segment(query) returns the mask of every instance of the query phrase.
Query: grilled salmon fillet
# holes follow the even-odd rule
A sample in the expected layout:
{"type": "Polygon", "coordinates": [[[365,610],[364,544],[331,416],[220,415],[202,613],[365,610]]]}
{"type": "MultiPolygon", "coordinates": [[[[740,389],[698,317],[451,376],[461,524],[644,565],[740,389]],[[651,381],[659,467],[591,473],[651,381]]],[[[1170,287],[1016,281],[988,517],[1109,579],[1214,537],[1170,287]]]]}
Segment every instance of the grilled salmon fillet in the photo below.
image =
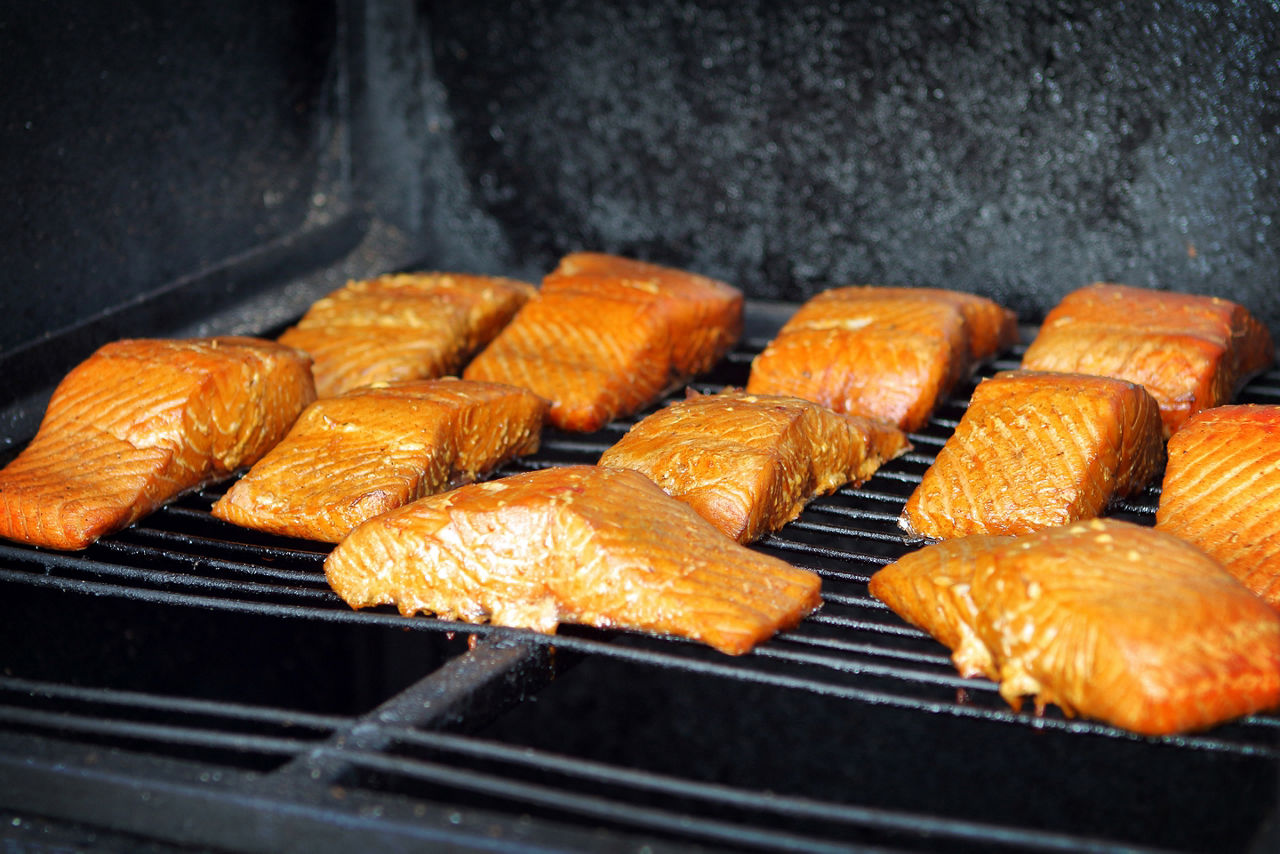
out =
{"type": "Polygon", "coordinates": [[[739,337],[742,324],[742,293],[736,288],[695,274],[599,253],[576,253],[565,257],[556,271],[546,276],[540,292],[465,370],[464,378],[520,385],[551,401],[549,422],[562,429],[589,433],[650,403],[675,382],[711,367],[739,337]]]}
{"type": "Polygon", "coordinates": [[[1079,714],[1143,734],[1162,735],[1203,729],[1234,718],[1280,705],[1280,614],[1253,595],[1209,555],[1165,532],[1117,520],[1094,519],[1014,538],[976,537],[925,547],[880,570],[872,579],[871,592],[895,609],[904,604],[904,617],[940,639],[963,638],[956,651],[980,644],[985,652],[968,651],[957,665],[962,673],[991,669],[999,680],[1001,694],[1016,710],[1025,696],[1033,696],[1038,709],[1054,702],[1069,715],[1079,714]],[[939,606],[922,606],[931,588],[939,606]],[[969,606],[952,607],[956,598],[969,599],[969,606]]]}
{"type": "Polygon", "coordinates": [[[686,398],[642,419],[600,457],[600,465],[633,469],[649,477],[669,494],[684,501],[733,539],[746,544],[796,518],[810,498],[829,493],[848,482],[863,483],[886,461],[910,449],[905,434],[889,423],[840,414],[800,398],[750,394],[730,388],[712,396],[690,391],[686,398]]]}
{"type": "Polygon", "coordinates": [[[186,340],[127,339],[105,345],[67,374],[54,392],[35,438],[0,474],[0,537],[63,550],[82,549],[105,535],[120,530],[180,494],[256,461],[283,436],[301,411],[316,397],[306,354],[273,342],[237,336],[186,340]]]}
{"type": "Polygon", "coordinates": [[[777,631],[795,624],[820,604],[820,578],[815,574],[746,548],[723,535],[687,505],[667,495],[649,479],[631,470],[579,465],[547,469],[462,487],[449,493],[423,498],[361,524],[336,547],[324,564],[329,584],[342,599],[355,608],[394,603],[403,615],[427,612],[445,618],[554,632],[560,622],[641,630],[696,639],[729,654],[742,654],[777,631]]]}
{"type": "Polygon", "coordinates": [[[1249,589],[1280,610],[1280,406],[1230,405],[1206,410],[1190,417],[1168,442],[1168,458],[1155,526],[1189,542],[1216,558],[1249,589]]]}
{"type": "Polygon", "coordinates": [[[457,372],[471,355],[490,341],[536,291],[530,283],[500,277],[436,272],[389,275],[352,282],[314,303],[297,324],[279,337],[280,342],[308,352],[314,359],[313,369],[318,397],[331,397],[358,386],[379,382],[436,378],[457,372]]]}
{"type": "Polygon", "coordinates": [[[231,523],[276,534],[336,543],[364,520],[418,498],[474,480],[510,458],[537,450],[547,404],[530,391],[510,386],[446,378],[364,386],[337,397],[321,399],[306,408],[288,435],[213,505],[213,515],[231,523]]]}
{"type": "Polygon", "coordinates": [[[543,291],[565,290],[597,294],[608,293],[643,302],[658,301],[668,314],[670,326],[675,332],[671,337],[671,356],[674,374],[679,377],[693,376],[710,370],[737,343],[743,328],[743,295],[740,290],[720,281],[690,272],[641,261],[598,252],[574,252],[563,257],[553,272],[543,279],[543,291]]]}
{"type": "Polygon", "coordinates": [[[1110,378],[1034,371],[1005,371],[979,383],[962,419],[906,503],[899,525],[910,535],[935,539],[977,534],[1021,534],[1102,514],[1115,496],[1127,496],[1143,488],[1164,462],[1164,445],[1158,406],[1140,384],[1110,378]]]}
{"type": "Polygon", "coordinates": [[[753,362],[747,387],[748,392],[795,396],[825,405],[839,412],[883,419],[911,432],[923,426],[941,398],[982,359],[986,359],[1015,342],[1018,336],[1016,315],[986,298],[947,290],[927,288],[853,286],[826,290],[805,302],[753,362]]]}
{"type": "Polygon", "coordinates": [[[1246,380],[1272,363],[1275,351],[1269,331],[1243,306],[1220,298],[1167,292],[1110,283],[1096,283],[1070,293],[1051,310],[1025,354],[1022,365],[1025,369],[1085,373],[1119,378],[1144,385],[1160,405],[1166,437],[1176,431],[1191,414],[1229,402],[1246,380]]]}

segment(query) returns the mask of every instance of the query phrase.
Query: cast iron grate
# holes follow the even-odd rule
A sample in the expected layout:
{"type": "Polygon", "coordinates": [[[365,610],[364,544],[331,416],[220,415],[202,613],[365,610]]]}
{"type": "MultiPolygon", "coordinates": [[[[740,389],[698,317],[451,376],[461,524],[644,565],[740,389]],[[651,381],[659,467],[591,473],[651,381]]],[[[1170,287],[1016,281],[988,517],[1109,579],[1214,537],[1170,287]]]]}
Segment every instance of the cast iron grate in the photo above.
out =
{"type": "MultiPolygon", "coordinates": [[[[1280,761],[1280,716],[1256,715],[1206,733],[1166,739],[1141,739],[1102,724],[1065,718],[1052,708],[1041,715],[1011,711],[988,681],[959,678],[944,648],[899,619],[866,591],[872,572],[913,548],[895,525],[902,505],[962,415],[973,385],[986,375],[1017,366],[1021,347],[983,367],[913,438],[914,451],[888,464],[864,485],[815,500],[794,523],[754,546],[823,575],[825,604],[818,613],[744,657],[726,657],[693,642],[568,626],[553,638],[520,631],[420,617],[405,620],[390,608],[353,612],[328,589],[321,572],[327,546],[247,532],[216,520],[207,511],[228,484],[203,488],[79,554],[60,554],[0,543],[0,578],[5,584],[56,592],[313,624],[370,626],[472,639],[473,652],[498,663],[483,679],[485,701],[451,701],[458,714],[449,721],[386,712],[325,714],[288,708],[0,676],[0,740],[29,736],[131,751],[243,772],[303,777],[372,796],[458,802],[487,809],[671,837],[734,847],[823,847],[830,840],[851,837],[884,845],[913,847],[925,839],[978,848],[1001,845],[1048,850],[1106,846],[1087,837],[1002,824],[859,806],[714,784],[460,734],[470,716],[475,729],[536,689],[545,675],[501,682],[508,669],[549,670],[547,658],[597,657],[631,665],[934,715],[1118,743],[1149,742],[1171,750],[1280,761]]],[[[660,404],[588,436],[548,431],[538,454],[507,465],[493,476],[570,463],[591,463],[631,425],[660,404]]],[[[690,385],[703,393],[745,383],[750,361],[767,339],[748,337],[715,371],[690,385]]],[[[1280,404],[1280,372],[1270,372],[1251,383],[1239,398],[1247,402],[1280,404]]],[[[1150,525],[1160,493],[1155,485],[1112,511],[1150,525]]],[[[266,789],[261,797],[295,798],[266,789]]]]}

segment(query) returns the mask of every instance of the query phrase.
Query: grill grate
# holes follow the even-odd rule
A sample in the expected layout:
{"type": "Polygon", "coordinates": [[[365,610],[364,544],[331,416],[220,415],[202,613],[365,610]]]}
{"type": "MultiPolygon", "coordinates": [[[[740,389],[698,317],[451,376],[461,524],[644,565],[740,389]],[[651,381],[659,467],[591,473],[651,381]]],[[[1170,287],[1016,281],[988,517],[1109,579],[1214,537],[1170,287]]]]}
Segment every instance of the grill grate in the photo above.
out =
{"type": "MultiPolygon", "coordinates": [[[[794,523],[754,546],[823,575],[824,605],[820,612],[742,657],[726,657],[693,642],[565,625],[556,637],[422,617],[403,619],[392,608],[352,612],[326,586],[321,568],[329,547],[241,530],[213,518],[208,511],[227,483],[195,491],[130,528],[78,554],[60,554],[0,543],[0,574],[11,602],[31,596],[51,612],[95,603],[91,613],[111,615],[122,601],[136,609],[142,625],[159,612],[215,621],[212,638],[284,625],[279,642],[322,625],[364,638],[370,660],[413,659],[356,698],[322,699],[313,711],[283,695],[274,706],[258,699],[259,684],[193,698],[189,682],[144,682],[135,690],[90,673],[63,674],[62,665],[7,662],[0,684],[0,756],[27,755],[19,772],[0,770],[0,782],[33,774],[30,756],[50,744],[71,745],[41,772],[65,787],[63,775],[91,750],[121,750],[164,762],[195,762],[231,780],[240,811],[270,810],[278,818],[300,804],[348,816],[375,808],[390,822],[381,832],[418,838],[427,804],[450,804],[442,819],[459,833],[472,832],[475,813],[512,827],[510,816],[532,815],[557,827],[595,828],[591,840],[653,838],[739,848],[840,848],[850,840],[896,848],[1084,850],[1109,847],[1104,831],[1035,825],[1028,817],[967,816],[726,783],[603,759],[507,734],[502,716],[561,674],[565,684],[589,661],[625,672],[648,672],[870,710],[906,713],[946,728],[980,727],[1089,750],[1144,751],[1185,761],[1248,765],[1274,781],[1280,762],[1280,717],[1260,714],[1201,734],[1146,740],[1102,724],[1066,718],[1052,707],[1041,715],[1009,710],[990,681],[959,678],[944,648],[905,623],[866,592],[872,572],[913,548],[895,525],[904,502],[960,418],[975,383],[998,370],[1017,367],[1020,348],[981,369],[912,439],[916,450],[884,466],[868,483],[815,500],[794,523]],[[404,644],[412,655],[390,654],[388,644],[404,644]]],[[[590,463],[650,409],[586,436],[547,431],[539,454],[505,465],[495,476],[572,463],[590,463]]],[[[745,383],[751,359],[768,341],[758,334],[748,338],[714,371],[691,385],[703,393],[745,383]]],[[[147,766],[135,773],[164,787],[171,800],[207,808],[208,791],[180,786],[167,766],[147,766]]],[[[170,837],[254,849],[262,840],[247,829],[227,839],[218,831],[188,828],[170,837]]],[[[103,802],[132,805],[139,825],[155,819],[129,798],[130,786],[96,781],[90,788],[103,802]]],[[[1154,485],[1112,512],[1151,525],[1159,495],[1154,485]]],[[[1280,371],[1251,382],[1241,400],[1280,404],[1280,371]]],[[[60,798],[31,801],[39,810],[59,812],[60,798]]],[[[334,831],[330,820],[312,815],[313,825],[334,831]]]]}

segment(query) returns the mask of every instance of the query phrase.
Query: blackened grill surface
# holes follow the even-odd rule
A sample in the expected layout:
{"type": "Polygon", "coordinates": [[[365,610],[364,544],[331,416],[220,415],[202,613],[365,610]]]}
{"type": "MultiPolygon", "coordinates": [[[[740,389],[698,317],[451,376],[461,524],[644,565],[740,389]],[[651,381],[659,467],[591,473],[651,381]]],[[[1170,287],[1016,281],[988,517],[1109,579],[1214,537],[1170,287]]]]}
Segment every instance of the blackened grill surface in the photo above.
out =
{"type": "MultiPolygon", "coordinates": [[[[912,548],[895,525],[903,503],[959,419],[974,382],[1019,360],[1020,347],[984,367],[912,438],[916,448],[864,484],[815,501],[798,520],[755,546],[823,574],[824,606],[817,614],[742,658],[730,658],[691,642],[566,626],[557,637],[348,608],[327,589],[321,569],[327,546],[246,532],[212,518],[208,511],[227,483],[196,492],[80,554],[59,554],[0,544],[0,576],[5,586],[0,646],[0,806],[174,842],[250,849],[366,847],[445,841],[479,847],[631,848],[646,843],[734,848],[838,849],[852,843],[904,850],[1152,848],[1262,850],[1275,839],[1280,780],[1280,716],[1258,715],[1198,735],[1146,740],[1094,722],[1010,711],[989,681],[958,678],[944,648],[907,625],[866,593],[871,572],[912,548]],[[181,809],[188,820],[175,823],[164,809],[181,809]]],[[[548,431],[541,451],[498,472],[593,461],[645,412],[586,436],[548,431]]],[[[691,384],[702,392],[741,384],[783,305],[753,305],[756,330],[712,373],[691,384]]],[[[1154,486],[1112,512],[1150,525],[1159,494],[1154,486]]],[[[1280,404],[1280,372],[1252,381],[1241,400],[1280,404]]]]}

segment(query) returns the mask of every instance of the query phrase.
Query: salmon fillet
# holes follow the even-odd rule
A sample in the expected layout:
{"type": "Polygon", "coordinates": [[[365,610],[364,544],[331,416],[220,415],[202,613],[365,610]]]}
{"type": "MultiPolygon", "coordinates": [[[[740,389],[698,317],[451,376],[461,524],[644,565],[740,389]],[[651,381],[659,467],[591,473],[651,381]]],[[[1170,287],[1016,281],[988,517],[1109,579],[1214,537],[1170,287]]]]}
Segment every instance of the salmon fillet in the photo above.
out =
{"type": "Polygon", "coordinates": [[[685,272],[596,253],[578,253],[565,257],[558,271],[546,276],[541,291],[465,370],[464,378],[520,385],[551,401],[549,422],[564,430],[591,432],[650,403],[675,382],[711,367],[739,337],[742,323],[742,292],[723,283],[685,272]]]}
{"type": "Polygon", "coordinates": [[[743,328],[743,295],[740,290],[720,281],[698,274],[650,263],[597,252],[575,252],[563,257],[555,270],[542,280],[543,291],[562,290],[612,294],[645,302],[658,300],[668,312],[674,333],[671,338],[673,372],[682,378],[710,371],[738,340],[743,328]]]}
{"type": "Polygon", "coordinates": [[[961,377],[968,375],[978,360],[988,358],[1018,340],[1016,315],[986,298],[941,289],[855,286],[827,290],[805,302],[753,362],[747,387],[748,392],[795,396],[825,405],[839,412],[883,419],[911,432],[923,426],[938,403],[961,377]]]}
{"type": "Polygon", "coordinates": [[[327,578],[335,592],[354,608],[395,603],[402,614],[429,613],[445,618],[554,632],[560,622],[631,629],[688,637],[730,654],[742,654],[780,630],[792,626],[820,605],[820,577],[739,545],[638,472],[594,466],[569,466],[542,470],[462,487],[450,493],[426,497],[363,523],[336,547],[324,564],[327,578]]]}
{"type": "Polygon", "coordinates": [[[1096,283],[1068,294],[1046,317],[1042,327],[1023,357],[1022,368],[1109,376],[1143,384],[1160,405],[1166,437],[1175,432],[1190,415],[1228,402],[1249,378],[1272,364],[1275,349],[1268,330],[1242,306],[1220,298],[1173,293],[1108,283],[1096,283]]]}
{"type": "Polygon", "coordinates": [[[500,277],[435,272],[392,275],[352,282],[314,303],[298,323],[279,337],[281,342],[311,354],[318,397],[331,397],[358,386],[379,382],[434,378],[457,372],[470,356],[490,341],[536,291],[529,283],[500,277]]]}
{"type": "Polygon", "coordinates": [[[1025,371],[1004,371],[979,384],[962,419],[906,503],[899,525],[911,536],[944,538],[976,534],[1020,534],[1101,515],[1115,496],[1127,496],[1143,488],[1164,462],[1164,445],[1158,408],[1153,398],[1138,384],[1104,377],[1025,371]]]}
{"type": "Polygon", "coordinates": [[[848,482],[863,483],[884,463],[910,448],[906,435],[891,424],[855,416],[842,415],[800,398],[749,394],[731,389],[711,396],[690,391],[688,397],[641,420],[600,457],[600,465],[633,469],[647,476],[671,495],[687,503],[727,535],[742,543],[750,542],[796,518],[810,498],[829,493],[848,482]]]}
{"type": "Polygon", "coordinates": [[[304,411],[288,435],[212,506],[213,515],[231,523],[276,534],[336,543],[362,521],[426,495],[436,493],[476,479],[508,459],[537,450],[547,404],[531,392],[516,387],[446,378],[360,387],[337,397],[318,400],[304,411]]]}
{"type": "MultiPolygon", "coordinates": [[[[1164,532],[1116,520],[1090,520],[1014,538],[982,537],[929,546],[881,570],[872,579],[872,592],[896,609],[899,601],[912,603],[905,617],[939,638],[963,637],[962,647],[980,642],[1000,683],[1000,694],[1017,710],[1024,696],[1033,696],[1038,709],[1054,702],[1068,715],[1078,714],[1143,734],[1160,735],[1204,729],[1239,716],[1280,706],[1280,616],[1200,550],[1164,532]],[[951,607],[948,603],[965,585],[972,609],[951,607]],[[931,586],[942,605],[919,607],[931,586]]],[[[970,665],[982,657],[969,653],[970,665]]]]}
{"type": "Polygon", "coordinates": [[[1240,405],[1217,407],[1191,416],[1168,441],[1168,459],[1155,526],[1188,541],[1217,559],[1249,589],[1275,607],[1280,609],[1280,406],[1240,405]]]}
{"type": "Polygon", "coordinates": [[[107,344],[67,374],[55,390],[34,440],[0,473],[0,537],[62,550],[80,549],[127,526],[178,495],[256,461],[283,436],[315,394],[306,354],[273,342],[238,337],[183,340],[129,339],[107,344]]]}

